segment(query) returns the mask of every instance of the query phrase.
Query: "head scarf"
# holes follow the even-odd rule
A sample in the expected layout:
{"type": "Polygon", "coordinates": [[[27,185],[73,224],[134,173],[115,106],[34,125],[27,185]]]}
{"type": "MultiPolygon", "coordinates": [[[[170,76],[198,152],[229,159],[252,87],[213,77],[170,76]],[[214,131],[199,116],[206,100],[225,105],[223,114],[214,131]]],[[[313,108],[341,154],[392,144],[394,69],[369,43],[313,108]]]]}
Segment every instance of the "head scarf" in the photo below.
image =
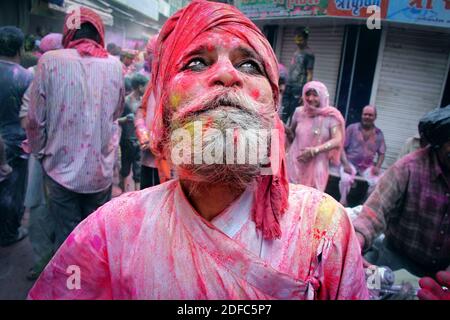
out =
{"type": "Polygon", "coordinates": [[[442,147],[443,144],[450,141],[450,104],[446,108],[438,108],[428,113],[420,120],[419,125],[419,132],[421,136],[433,147],[437,148],[442,147]]]}
{"type": "Polygon", "coordinates": [[[311,119],[318,115],[326,117],[327,116],[331,116],[337,119],[339,126],[338,130],[342,131],[341,132],[342,138],[341,145],[336,149],[331,150],[329,153],[329,157],[332,163],[339,166],[341,153],[343,149],[345,138],[345,121],[338,109],[333,107],[329,105],[329,93],[327,88],[322,82],[316,81],[312,81],[305,84],[303,88],[302,96],[304,104],[302,111],[306,113],[311,119]],[[317,108],[308,104],[306,98],[306,93],[311,89],[315,90],[319,96],[320,102],[320,106],[321,107],[317,108]]]}
{"type": "MultiPolygon", "coordinates": [[[[270,45],[257,26],[234,7],[226,4],[201,0],[194,0],[190,4],[173,15],[164,25],[157,40],[155,54],[152,67],[152,81],[147,90],[143,103],[149,109],[147,113],[151,114],[151,142],[153,151],[158,157],[163,155],[163,141],[169,130],[169,124],[165,118],[166,112],[163,104],[168,94],[166,89],[169,82],[177,73],[176,65],[182,54],[193,40],[205,32],[213,29],[231,33],[246,42],[252,49],[263,57],[264,68],[271,86],[275,103],[275,108],[278,108],[279,95],[278,82],[278,66],[276,57],[270,45]]],[[[279,160],[280,168],[275,168],[273,175],[261,176],[257,178],[257,186],[255,193],[252,215],[257,228],[261,230],[265,239],[273,239],[281,236],[279,221],[280,216],[287,210],[288,202],[288,184],[284,161],[284,128],[277,115],[275,127],[279,130],[279,160]]]]}
{"type": "Polygon", "coordinates": [[[105,48],[104,36],[105,32],[103,23],[99,15],[92,10],[81,6],[79,11],[76,10],[66,16],[64,24],[63,39],[62,41],[64,48],[75,48],[81,56],[89,56],[101,58],[105,58],[108,57],[108,53],[105,48]],[[80,24],[88,23],[92,24],[97,31],[100,37],[100,43],[90,39],[81,39],[73,41],[73,39],[78,29],[74,28],[69,28],[71,20],[74,14],[77,14],[80,13],[80,24]]]}
{"type": "Polygon", "coordinates": [[[41,41],[39,46],[42,53],[48,52],[48,51],[61,49],[63,48],[62,41],[63,35],[59,33],[53,33],[46,35],[41,41]]]}
{"type": "Polygon", "coordinates": [[[155,35],[150,38],[149,39],[146,45],[146,53],[149,55],[153,55],[155,53],[156,49],[156,45],[158,37],[158,35],[155,35]]]}

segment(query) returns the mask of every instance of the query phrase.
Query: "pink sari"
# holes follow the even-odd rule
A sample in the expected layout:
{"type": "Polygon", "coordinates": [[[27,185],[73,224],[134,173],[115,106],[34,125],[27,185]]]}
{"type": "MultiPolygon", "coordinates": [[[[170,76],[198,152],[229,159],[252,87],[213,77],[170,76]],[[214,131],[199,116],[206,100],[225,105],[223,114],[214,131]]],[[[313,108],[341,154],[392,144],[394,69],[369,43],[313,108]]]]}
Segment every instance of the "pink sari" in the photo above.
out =
{"type": "Polygon", "coordinates": [[[322,83],[315,81],[311,81],[304,86],[303,91],[303,100],[306,106],[297,108],[293,116],[293,121],[297,122],[295,138],[288,151],[287,160],[288,173],[290,182],[313,187],[321,191],[325,190],[328,181],[329,165],[330,160],[335,165],[340,164],[340,156],[343,149],[345,138],[345,122],[339,110],[333,107],[329,106],[329,96],[327,88],[322,83]],[[306,163],[298,161],[297,158],[305,148],[318,146],[323,144],[332,138],[331,131],[335,127],[341,131],[342,139],[341,143],[339,147],[328,152],[320,153],[306,163]],[[306,92],[313,88],[318,93],[320,100],[320,108],[314,108],[306,103],[306,92]]]}

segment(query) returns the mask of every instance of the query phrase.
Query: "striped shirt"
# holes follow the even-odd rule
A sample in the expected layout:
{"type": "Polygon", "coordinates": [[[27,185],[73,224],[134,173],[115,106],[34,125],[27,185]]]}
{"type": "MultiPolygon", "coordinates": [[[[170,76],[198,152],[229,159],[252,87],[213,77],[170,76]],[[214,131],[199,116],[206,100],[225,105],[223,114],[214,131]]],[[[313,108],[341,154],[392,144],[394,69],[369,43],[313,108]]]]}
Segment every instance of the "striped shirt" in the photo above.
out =
{"type": "Polygon", "coordinates": [[[446,269],[450,264],[450,187],[437,160],[436,154],[429,148],[424,148],[410,154],[398,161],[383,175],[374,191],[364,205],[362,212],[354,222],[354,226],[357,232],[363,235],[365,239],[365,247],[368,248],[377,234],[384,231],[389,244],[395,250],[416,263],[422,268],[432,272],[446,269]]]}
{"type": "Polygon", "coordinates": [[[107,58],[81,57],[75,49],[66,49],[45,53],[40,60],[30,93],[31,98],[28,115],[29,122],[27,133],[33,153],[42,159],[44,169],[47,175],[65,188],[78,193],[93,193],[105,190],[112,184],[114,161],[120,137],[120,128],[117,120],[123,111],[124,97],[124,83],[121,62],[111,56],[107,58]]]}

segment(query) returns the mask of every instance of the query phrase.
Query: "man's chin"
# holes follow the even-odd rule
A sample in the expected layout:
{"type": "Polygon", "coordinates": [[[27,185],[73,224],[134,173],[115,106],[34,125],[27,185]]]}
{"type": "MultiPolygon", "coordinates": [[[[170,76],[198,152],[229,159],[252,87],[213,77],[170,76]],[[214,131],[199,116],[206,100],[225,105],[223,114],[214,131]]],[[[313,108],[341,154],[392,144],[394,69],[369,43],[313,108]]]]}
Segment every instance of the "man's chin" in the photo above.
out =
{"type": "Polygon", "coordinates": [[[261,174],[260,165],[236,164],[212,164],[210,165],[202,164],[200,165],[181,165],[176,167],[177,174],[181,180],[185,180],[197,183],[206,183],[215,185],[219,184],[228,185],[238,188],[244,188],[253,182],[255,178],[261,174]]]}

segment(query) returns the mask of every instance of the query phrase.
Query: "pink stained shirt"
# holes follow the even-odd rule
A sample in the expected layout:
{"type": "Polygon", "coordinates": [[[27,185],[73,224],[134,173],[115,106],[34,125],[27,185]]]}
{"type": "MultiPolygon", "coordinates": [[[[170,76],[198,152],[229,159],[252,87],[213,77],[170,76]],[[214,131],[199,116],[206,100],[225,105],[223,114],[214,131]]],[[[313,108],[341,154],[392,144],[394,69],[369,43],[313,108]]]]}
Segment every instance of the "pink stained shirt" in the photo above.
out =
{"type": "Polygon", "coordinates": [[[302,186],[290,185],[290,209],[281,218],[280,224],[282,231],[281,239],[265,240],[260,230],[256,229],[250,213],[253,199],[252,185],[230,207],[210,222],[198,215],[186,199],[178,180],[172,180],[164,184],[138,192],[126,194],[106,204],[81,223],[67,239],[41,275],[29,294],[29,299],[368,299],[368,294],[359,246],[351,223],[343,208],[330,197],[313,189],[302,186]],[[73,286],[73,270],[79,270],[80,289],[73,286]]]}
{"type": "Polygon", "coordinates": [[[124,105],[124,84],[120,61],[111,56],[105,58],[83,57],[74,49],[63,49],[45,53],[40,60],[29,94],[31,100],[28,113],[29,123],[27,134],[33,154],[42,159],[43,168],[48,176],[67,189],[79,193],[93,193],[105,190],[112,184],[114,161],[121,133],[117,120],[122,113],[124,105]]]}

